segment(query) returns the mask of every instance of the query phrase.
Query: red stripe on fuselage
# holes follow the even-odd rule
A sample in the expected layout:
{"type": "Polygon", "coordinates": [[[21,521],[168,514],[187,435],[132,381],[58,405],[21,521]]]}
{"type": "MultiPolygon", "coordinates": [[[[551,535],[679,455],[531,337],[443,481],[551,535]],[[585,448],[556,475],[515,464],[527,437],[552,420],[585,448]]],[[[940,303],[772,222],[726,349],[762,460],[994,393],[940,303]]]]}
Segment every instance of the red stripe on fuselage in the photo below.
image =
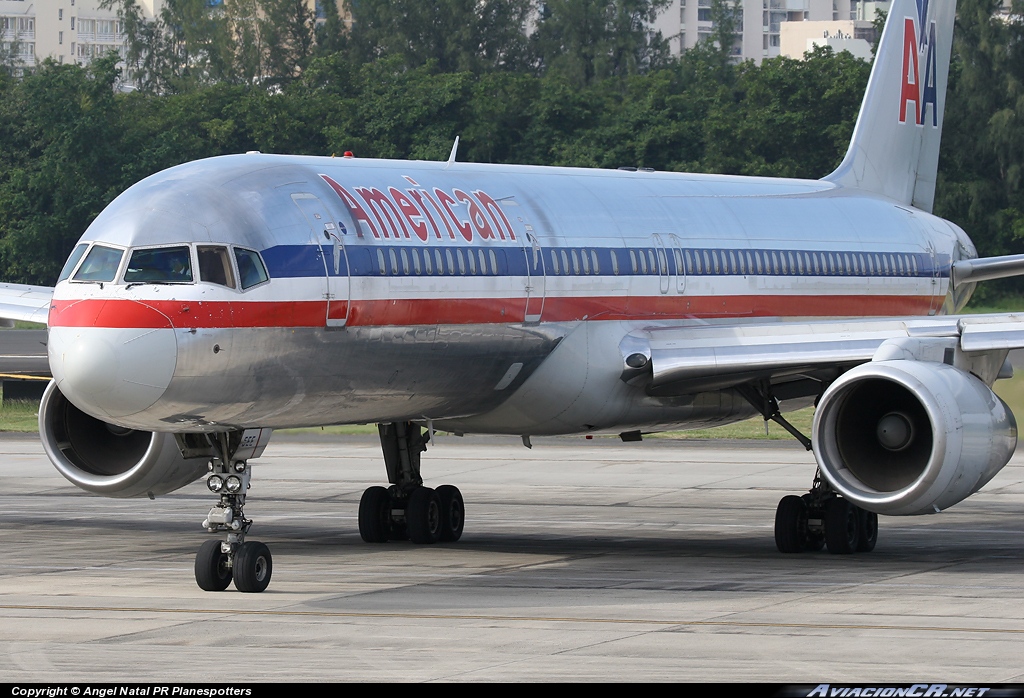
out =
{"type": "MultiPolygon", "coordinates": [[[[52,302],[48,324],[53,327],[172,328],[271,327],[316,327],[325,325],[327,301],[242,302],[228,301],[140,301],[120,299],[85,299],[81,300],[56,300],[52,302]]],[[[332,316],[336,305],[345,305],[332,302],[332,316]]]]}
{"type": "MultiPolygon", "coordinates": [[[[667,296],[649,297],[549,297],[544,300],[543,321],[608,320],[660,320],[696,318],[875,316],[926,315],[937,299],[927,296],[879,295],[787,295],[667,296]]],[[[191,328],[321,327],[326,324],[327,301],[140,301],[117,299],[54,300],[49,319],[50,327],[191,328]]],[[[406,299],[353,301],[348,317],[349,326],[387,326],[463,324],[505,324],[524,321],[525,298],[490,299],[406,299]]],[[[331,301],[331,318],[345,318],[345,302],[331,301]]],[[[540,299],[532,300],[539,307],[540,299]]]]}

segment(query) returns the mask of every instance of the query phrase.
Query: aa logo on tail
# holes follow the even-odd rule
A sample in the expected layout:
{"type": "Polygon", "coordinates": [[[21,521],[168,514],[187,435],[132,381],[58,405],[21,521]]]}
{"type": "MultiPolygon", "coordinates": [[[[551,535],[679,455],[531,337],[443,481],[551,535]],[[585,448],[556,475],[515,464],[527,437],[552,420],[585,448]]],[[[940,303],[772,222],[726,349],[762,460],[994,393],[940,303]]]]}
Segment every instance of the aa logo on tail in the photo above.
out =
{"type": "Polygon", "coordinates": [[[917,17],[904,17],[904,26],[902,74],[902,84],[899,105],[899,123],[906,123],[909,117],[918,125],[924,126],[930,108],[930,122],[933,127],[937,127],[937,107],[936,26],[935,21],[927,22],[929,0],[917,0],[917,17]]]}

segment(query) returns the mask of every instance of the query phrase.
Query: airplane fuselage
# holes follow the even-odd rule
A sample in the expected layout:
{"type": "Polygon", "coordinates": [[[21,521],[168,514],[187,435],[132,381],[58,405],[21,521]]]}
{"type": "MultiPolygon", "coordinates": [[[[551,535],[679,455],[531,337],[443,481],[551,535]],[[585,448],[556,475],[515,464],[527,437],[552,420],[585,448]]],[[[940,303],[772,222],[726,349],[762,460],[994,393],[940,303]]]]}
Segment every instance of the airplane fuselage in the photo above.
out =
{"type": "Polygon", "coordinates": [[[192,162],[152,176],[127,190],[96,219],[81,242],[109,248],[107,271],[83,273],[93,248],[84,249],[55,290],[49,318],[51,370],[66,397],[94,416],[129,428],[174,432],[426,419],[453,430],[524,434],[617,430],[633,425],[710,425],[750,417],[753,408],[731,391],[704,391],[684,397],[656,398],[621,381],[617,345],[629,332],[645,327],[744,323],[754,319],[925,315],[957,311],[968,295],[950,291],[950,264],[977,255],[965,233],[942,219],[883,198],[822,181],[660,173],[247,154],[192,162]],[[189,277],[154,276],[144,268],[150,249],[188,257],[189,277]],[[265,267],[264,277],[249,268],[253,251],[265,267]]]}

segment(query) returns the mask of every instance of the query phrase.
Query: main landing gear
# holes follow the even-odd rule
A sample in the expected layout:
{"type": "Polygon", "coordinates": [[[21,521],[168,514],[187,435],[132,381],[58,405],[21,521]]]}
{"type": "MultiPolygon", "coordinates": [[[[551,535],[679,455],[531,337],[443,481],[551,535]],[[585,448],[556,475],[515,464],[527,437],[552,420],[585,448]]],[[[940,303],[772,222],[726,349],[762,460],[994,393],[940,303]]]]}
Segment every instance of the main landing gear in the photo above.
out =
{"type": "Polygon", "coordinates": [[[829,552],[835,554],[850,554],[856,552],[869,552],[874,549],[877,540],[878,528],[878,515],[860,508],[838,495],[821,477],[819,471],[816,475],[810,492],[802,496],[790,495],[783,498],[777,508],[775,522],[775,539],[778,550],[783,553],[797,553],[807,551],[818,551],[827,546],[829,552]]]}
{"type": "Polygon", "coordinates": [[[421,455],[426,449],[429,438],[418,425],[408,422],[399,422],[378,425],[390,487],[374,486],[364,492],[360,501],[358,517],[359,532],[365,542],[376,543],[407,539],[414,543],[456,542],[462,535],[464,523],[464,502],[460,491],[452,485],[443,485],[435,489],[423,486],[420,470],[421,455]]]}
{"type": "Polygon", "coordinates": [[[263,451],[259,445],[260,437],[246,432],[212,435],[211,440],[216,457],[211,458],[211,474],[207,481],[208,488],[220,497],[219,503],[211,509],[203,525],[209,533],[222,532],[226,534],[224,541],[208,540],[200,547],[195,560],[195,576],[198,586],[205,591],[223,591],[233,582],[239,592],[255,593],[264,591],[269,585],[273,569],[272,557],[268,547],[261,542],[244,540],[253,522],[245,516],[243,510],[251,476],[251,465],[240,457],[256,457],[263,451]]]}

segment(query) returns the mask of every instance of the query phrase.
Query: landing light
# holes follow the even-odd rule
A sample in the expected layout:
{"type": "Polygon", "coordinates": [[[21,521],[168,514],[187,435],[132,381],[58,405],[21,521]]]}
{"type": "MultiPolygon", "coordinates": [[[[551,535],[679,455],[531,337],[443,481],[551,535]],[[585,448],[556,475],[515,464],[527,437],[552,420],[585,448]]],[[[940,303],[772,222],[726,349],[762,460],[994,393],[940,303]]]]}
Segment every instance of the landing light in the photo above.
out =
{"type": "Polygon", "coordinates": [[[209,490],[215,493],[219,492],[223,489],[225,484],[223,479],[218,476],[214,475],[208,478],[207,483],[209,490]]]}
{"type": "Polygon", "coordinates": [[[242,483],[240,478],[234,475],[232,475],[227,478],[226,483],[226,488],[229,493],[234,493],[238,492],[241,488],[242,483]]]}

